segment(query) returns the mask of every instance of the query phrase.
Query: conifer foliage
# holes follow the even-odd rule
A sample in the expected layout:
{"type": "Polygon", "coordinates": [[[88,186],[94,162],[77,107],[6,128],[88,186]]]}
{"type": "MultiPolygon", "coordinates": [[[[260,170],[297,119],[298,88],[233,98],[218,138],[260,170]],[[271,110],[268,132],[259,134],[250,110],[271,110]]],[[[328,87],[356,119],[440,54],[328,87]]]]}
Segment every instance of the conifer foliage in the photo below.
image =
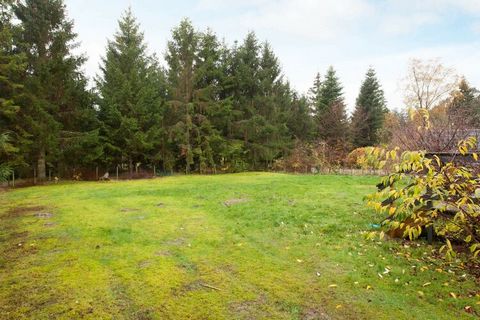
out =
{"type": "MultiPolygon", "coordinates": [[[[293,90],[283,73],[279,59],[269,43],[260,40],[252,31],[241,41],[228,46],[211,30],[197,30],[189,19],[184,19],[171,32],[163,57],[159,57],[149,51],[140,25],[130,8],[119,18],[117,30],[107,43],[97,76],[88,80],[82,69],[87,56],[77,54],[78,40],[63,0],[4,0],[0,5],[0,179],[8,177],[15,171],[20,178],[36,176],[39,180],[46,179],[49,173],[68,178],[83,170],[90,171],[101,168],[112,173],[117,169],[129,172],[131,177],[139,168],[149,169],[158,168],[157,172],[208,173],[274,169],[276,160],[287,157],[300,145],[320,145],[322,150],[333,150],[339,160],[342,152],[348,151],[349,133],[355,146],[378,144],[378,131],[382,127],[385,102],[380,86],[373,70],[369,70],[358,98],[351,125],[348,119],[341,81],[333,67],[327,69],[324,77],[317,73],[310,95],[303,95],[293,90]]],[[[465,91],[454,100],[458,107],[474,111],[479,95],[465,86],[465,91]]]]}
{"type": "Polygon", "coordinates": [[[374,69],[370,68],[367,72],[361,87],[359,95],[356,101],[356,106],[352,118],[352,142],[355,147],[373,146],[379,143],[379,133],[383,125],[387,109],[383,91],[376,76],[374,69]]]}

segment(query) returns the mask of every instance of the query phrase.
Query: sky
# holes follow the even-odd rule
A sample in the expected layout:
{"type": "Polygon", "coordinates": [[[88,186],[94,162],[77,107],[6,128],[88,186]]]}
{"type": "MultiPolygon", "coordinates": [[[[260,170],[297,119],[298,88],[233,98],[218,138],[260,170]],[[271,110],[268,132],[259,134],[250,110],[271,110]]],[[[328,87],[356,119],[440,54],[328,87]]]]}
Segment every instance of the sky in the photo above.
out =
{"type": "Polygon", "coordinates": [[[141,25],[150,52],[163,58],[171,30],[185,17],[189,17],[198,30],[213,29],[221,39],[232,45],[236,39],[241,42],[249,31],[255,31],[260,40],[269,42],[280,60],[284,74],[294,88],[301,93],[307,93],[312,84],[316,73],[324,74],[330,64],[335,68],[344,88],[345,100],[350,111],[354,108],[355,100],[367,69],[371,66],[376,70],[390,109],[399,109],[403,107],[402,86],[409,60],[413,58],[428,59],[438,58],[447,66],[454,68],[474,86],[480,87],[480,0],[265,0],[86,0],[66,0],[68,15],[74,20],[80,43],[79,50],[87,56],[88,60],[84,68],[90,79],[96,75],[107,43],[117,29],[118,21],[124,11],[130,6],[141,25]]]}

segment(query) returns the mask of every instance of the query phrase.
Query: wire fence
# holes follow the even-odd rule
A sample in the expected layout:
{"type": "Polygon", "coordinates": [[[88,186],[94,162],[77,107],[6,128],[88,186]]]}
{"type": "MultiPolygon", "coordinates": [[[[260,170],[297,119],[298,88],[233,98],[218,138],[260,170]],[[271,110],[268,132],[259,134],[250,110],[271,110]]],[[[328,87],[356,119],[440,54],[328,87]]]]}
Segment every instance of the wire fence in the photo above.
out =
{"type": "MultiPolygon", "coordinates": [[[[148,179],[185,174],[175,172],[165,171],[154,166],[138,166],[134,169],[130,170],[127,166],[119,166],[113,168],[99,167],[87,169],[70,169],[56,170],[53,168],[48,168],[46,179],[41,179],[37,177],[36,170],[27,173],[23,172],[19,173],[14,172],[6,182],[0,183],[0,187],[4,188],[25,187],[37,185],[42,185],[55,184],[64,181],[108,181],[125,180],[148,179]]],[[[389,173],[385,170],[376,170],[349,168],[325,168],[317,169],[312,168],[310,171],[304,172],[274,171],[271,172],[278,172],[294,174],[317,175],[337,175],[360,176],[383,176],[389,173]]]]}

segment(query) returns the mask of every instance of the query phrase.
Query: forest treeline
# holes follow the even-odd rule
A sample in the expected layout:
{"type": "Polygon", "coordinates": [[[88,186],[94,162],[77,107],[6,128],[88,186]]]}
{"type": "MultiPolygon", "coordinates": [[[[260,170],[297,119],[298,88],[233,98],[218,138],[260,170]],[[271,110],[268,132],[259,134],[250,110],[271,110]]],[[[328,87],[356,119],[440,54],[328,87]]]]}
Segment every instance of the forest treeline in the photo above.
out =
{"type": "Polygon", "coordinates": [[[75,54],[78,41],[62,0],[3,0],[0,5],[0,177],[15,172],[19,177],[30,177],[33,173],[40,179],[45,179],[49,172],[65,177],[81,170],[113,170],[118,166],[131,172],[139,167],[154,167],[166,172],[235,172],[247,170],[266,170],[274,168],[277,160],[287,158],[300,146],[320,144],[340,162],[352,149],[387,142],[392,136],[384,127],[389,115],[382,89],[373,69],[367,70],[352,115],[348,117],[341,83],[333,67],[328,68],[323,76],[317,74],[308,93],[301,94],[292,89],[282,70],[278,59],[268,42],[260,41],[252,31],[241,41],[229,46],[211,30],[199,31],[185,18],[172,31],[163,60],[149,53],[141,28],[131,11],[127,10],[119,20],[116,33],[110,37],[93,88],[82,69],[87,56],[75,54]]]}

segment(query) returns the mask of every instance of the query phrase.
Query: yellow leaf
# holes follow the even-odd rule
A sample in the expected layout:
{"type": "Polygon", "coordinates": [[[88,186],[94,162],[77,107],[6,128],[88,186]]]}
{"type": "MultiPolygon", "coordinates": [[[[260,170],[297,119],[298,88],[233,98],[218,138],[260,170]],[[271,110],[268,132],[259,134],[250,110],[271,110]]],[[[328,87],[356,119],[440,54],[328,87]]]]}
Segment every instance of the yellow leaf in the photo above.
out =
{"type": "Polygon", "coordinates": [[[421,297],[425,296],[423,295],[425,294],[421,291],[417,291],[418,295],[421,297]]]}
{"type": "Polygon", "coordinates": [[[336,309],[338,309],[342,308],[342,305],[340,304],[336,306],[336,309]]]}
{"type": "Polygon", "coordinates": [[[473,157],[475,161],[478,161],[478,154],[477,153],[473,153],[473,157]]]}
{"type": "Polygon", "coordinates": [[[300,259],[295,260],[299,263],[302,263],[304,261],[300,259]]]}
{"type": "Polygon", "coordinates": [[[455,293],[451,292],[450,291],[450,296],[455,299],[457,299],[457,297],[455,293]]]}
{"type": "Polygon", "coordinates": [[[332,284],[327,287],[331,288],[335,288],[338,286],[336,284],[332,284]]]}
{"type": "Polygon", "coordinates": [[[370,290],[373,289],[370,285],[367,285],[366,290],[370,290]]]}
{"type": "Polygon", "coordinates": [[[422,285],[424,287],[431,285],[431,282],[427,282],[422,285]]]}

